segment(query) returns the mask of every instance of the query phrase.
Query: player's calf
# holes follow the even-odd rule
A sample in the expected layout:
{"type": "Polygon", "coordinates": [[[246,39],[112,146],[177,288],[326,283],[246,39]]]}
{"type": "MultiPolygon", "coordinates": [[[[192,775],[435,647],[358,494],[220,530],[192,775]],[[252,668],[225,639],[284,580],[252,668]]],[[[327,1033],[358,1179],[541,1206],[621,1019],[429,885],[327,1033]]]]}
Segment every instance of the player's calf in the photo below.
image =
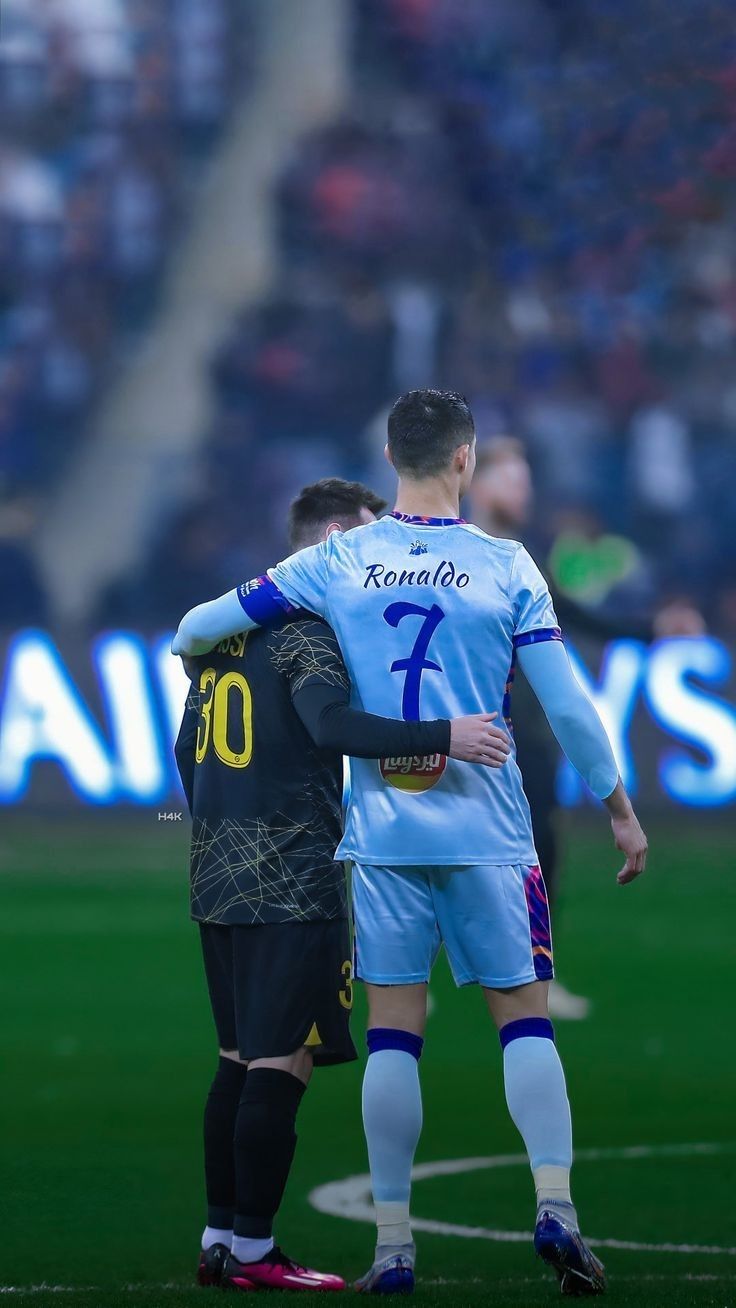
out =
{"type": "Polygon", "coordinates": [[[501,1026],[499,1034],[504,1053],[504,1071],[506,1094],[509,1111],[526,1145],[537,1193],[537,1218],[533,1245],[537,1255],[557,1272],[563,1294],[572,1296],[595,1295],[605,1292],[606,1282],[603,1266],[582,1239],[570,1193],[570,1171],[572,1160],[571,1121],[563,1070],[555,1047],[552,1024],[547,1018],[532,1016],[510,1021],[501,1026]]]}
{"type": "Polygon", "coordinates": [[[299,1077],[275,1067],[250,1066],[244,1085],[235,1124],[234,1139],[235,1179],[236,1187],[232,1253],[241,1263],[260,1263],[274,1248],[272,1231],[274,1218],[280,1206],[296,1146],[295,1118],[306,1086],[299,1077]]]}
{"type": "Polygon", "coordinates": [[[196,1278],[200,1285],[216,1285],[220,1283],[222,1267],[232,1244],[232,1232],[235,1201],[235,1174],[233,1152],[233,1136],[247,1069],[239,1059],[236,1051],[221,1050],[217,1070],[209,1090],[204,1113],[204,1145],[207,1200],[207,1224],[202,1236],[200,1257],[196,1278]]]}
{"type": "MultiPolygon", "coordinates": [[[[359,1292],[379,1294],[410,1293],[414,1290],[415,1247],[412,1240],[409,1211],[411,1170],[422,1123],[422,1110],[418,1066],[423,1044],[422,1038],[411,1030],[371,1025],[367,1034],[369,1057],[363,1083],[363,1117],[369,1156],[377,1226],[377,1240],[374,1261],[368,1272],[355,1283],[359,1292]]],[[[392,1003],[400,1002],[401,991],[421,991],[422,1025],[426,1011],[426,986],[393,987],[392,1003]]],[[[370,986],[371,1014],[386,1011],[386,1003],[375,1002],[378,987],[370,986]]]]}

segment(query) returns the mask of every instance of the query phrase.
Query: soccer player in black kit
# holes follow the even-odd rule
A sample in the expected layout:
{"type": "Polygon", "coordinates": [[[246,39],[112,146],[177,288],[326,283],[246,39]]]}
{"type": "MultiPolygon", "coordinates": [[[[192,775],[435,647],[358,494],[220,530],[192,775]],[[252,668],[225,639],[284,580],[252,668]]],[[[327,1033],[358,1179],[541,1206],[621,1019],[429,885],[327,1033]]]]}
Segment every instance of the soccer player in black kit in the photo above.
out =
{"type": "MultiPolygon", "coordinates": [[[[341,1290],[343,1278],[302,1267],[274,1246],[272,1228],[294,1155],[296,1114],[313,1066],[346,1062],[357,1057],[348,1029],[353,987],[344,868],[333,860],[341,835],[342,756],[386,758],[443,754],[499,768],[507,760],[508,740],[489,715],[424,722],[406,722],[369,715],[349,707],[349,680],[334,633],[323,621],[308,614],[286,615],[283,627],[232,637],[209,653],[186,662],[192,683],[176,747],[176,758],[192,816],[191,915],[199,923],[206,976],[220,1049],[218,1067],[207,1097],[204,1122],[205,1170],[208,1214],[197,1277],[201,1284],[237,1289],[341,1290]]],[[[373,520],[385,506],[366,486],[330,478],[304,489],[290,508],[290,542],[293,551],[373,520]]]]}

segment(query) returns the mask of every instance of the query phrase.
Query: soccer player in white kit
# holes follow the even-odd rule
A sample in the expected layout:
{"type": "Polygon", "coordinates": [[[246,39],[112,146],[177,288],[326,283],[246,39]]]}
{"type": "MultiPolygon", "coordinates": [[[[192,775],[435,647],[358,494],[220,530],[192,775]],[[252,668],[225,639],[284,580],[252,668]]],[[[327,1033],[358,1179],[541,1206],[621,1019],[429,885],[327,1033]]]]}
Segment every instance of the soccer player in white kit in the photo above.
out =
{"type": "MultiPolygon", "coordinates": [[[[536,1252],[558,1272],[563,1294],[596,1294],[606,1289],[603,1267],[582,1240],[569,1188],[572,1148],[570,1113],[563,1073],[547,1011],[547,988],[554,971],[547,899],[533,843],[529,809],[515,761],[495,770],[436,756],[422,759],[354,760],[345,834],[336,856],[352,860],[357,977],[366,983],[369,1003],[368,1057],[363,1086],[363,1111],[378,1229],[374,1263],[357,1288],[374,1293],[408,1292],[413,1288],[415,1253],[409,1219],[410,1173],[423,1119],[418,1071],[426,1018],[427,981],[440,945],[444,944],[456,984],[480,983],[503,1046],[505,1088],[509,1111],[527,1147],[537,1195],[536,1252]]],[[[475,464],[475,426],[466,400],[455,392],[417,390],[400,397],[389,416],[387,455],[400,477],[395,513],[299,552],[261,577],[185,614],[172,647],[175,653],[199,653],[242,629],[276,621],[295,606],[320,614],[336,631],[353,687],[353,703],[368,712],[416,720],[498,710],[508,719],[513,666],[519,661],[565,753],[610,812],[615,843],[627,856],[617,880],[626,885],[645,869],[647,843],[618,774],[610,744],[596,711],[572,673],[545,580],[520,543],[493,538],[459,518],[460,500],[470,485],[475,464]]]]}

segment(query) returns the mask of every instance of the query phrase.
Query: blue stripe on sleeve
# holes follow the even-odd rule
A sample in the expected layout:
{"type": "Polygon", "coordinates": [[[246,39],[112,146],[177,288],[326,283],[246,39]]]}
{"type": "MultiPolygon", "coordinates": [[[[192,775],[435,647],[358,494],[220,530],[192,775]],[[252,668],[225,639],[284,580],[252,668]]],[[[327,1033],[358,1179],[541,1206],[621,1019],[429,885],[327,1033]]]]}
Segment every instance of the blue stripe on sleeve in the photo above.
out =
{"type": "Polygon", "coordinates": [[[251,621],[260,626],[268,626],[287,615],[297,611],[290,603],[270,577],[263,575],[239,586],[237,592],[241,606],[251,621]]]}
{"type": "Polygon", "coordinates": [[[562,633],[559,627],[552,628],[540,628],[513,636],[513,645],[514,649],[524,646],[547,641],[562,641],[562,633]]]}

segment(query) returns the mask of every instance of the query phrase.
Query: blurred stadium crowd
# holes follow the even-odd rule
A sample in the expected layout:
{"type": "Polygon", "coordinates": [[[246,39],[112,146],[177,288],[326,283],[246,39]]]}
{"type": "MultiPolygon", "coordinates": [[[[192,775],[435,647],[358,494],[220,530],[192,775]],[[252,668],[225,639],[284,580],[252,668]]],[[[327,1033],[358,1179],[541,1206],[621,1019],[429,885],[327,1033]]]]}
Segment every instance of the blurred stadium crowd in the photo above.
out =
{"type": "MultiPolygon", "coordinates": [[[[142,574],[114,587],[98,617],[163,624],[206,595],[225,589],[282,554],[284,508],[299,483],[330,473],[362,477],[387,490],[382,414],[399,391],[418,384],[464,390],[475,412],[482,443],[504,433],[522,438],[531,459],[536,489],[532,536],[537,554],[573,598],[616,615],[648,611],[665,596],[689,596],[715,631],[736,638],[736,375],[736,38],[732,5],[712,0],[440,0],[345,0],[352,13],[351,104],[338,121],[303,139],[284,167],[276,195],[281,275],[265,300],[243,312],[211,358],[216,417],[202,450],[198,493],[159,534],[142,574]]],[[[105,2],[128,30],[112,23],[103,40],[85,39],[84,20],[103,0],[6,0],[0,60],[0,108],[22,145],[0,152],[0,457],[9,503],[57,464],[108,373],[112,339],[151,311],[166,245],[185,203],[194,150],[223,126],[235,77],[247,86],[247,69],[233,67],[234,0],[172,0],[163,4],[105,2]]]]}
{"type": "Polygon", "coordinates": [[[87,416],[106,385],[130,335],[141,329],[154,309],[167,249],[185,217],[201,157],[224,126],[235,86],[239,92],[248,85],[243,6],[232,0],[3,0],[0,22],[0,492],[0,576],[5,622],[41,619],[45,600],[25,541],[33,529],[36,514],[28,496],[53,485],[87,416]]]}

